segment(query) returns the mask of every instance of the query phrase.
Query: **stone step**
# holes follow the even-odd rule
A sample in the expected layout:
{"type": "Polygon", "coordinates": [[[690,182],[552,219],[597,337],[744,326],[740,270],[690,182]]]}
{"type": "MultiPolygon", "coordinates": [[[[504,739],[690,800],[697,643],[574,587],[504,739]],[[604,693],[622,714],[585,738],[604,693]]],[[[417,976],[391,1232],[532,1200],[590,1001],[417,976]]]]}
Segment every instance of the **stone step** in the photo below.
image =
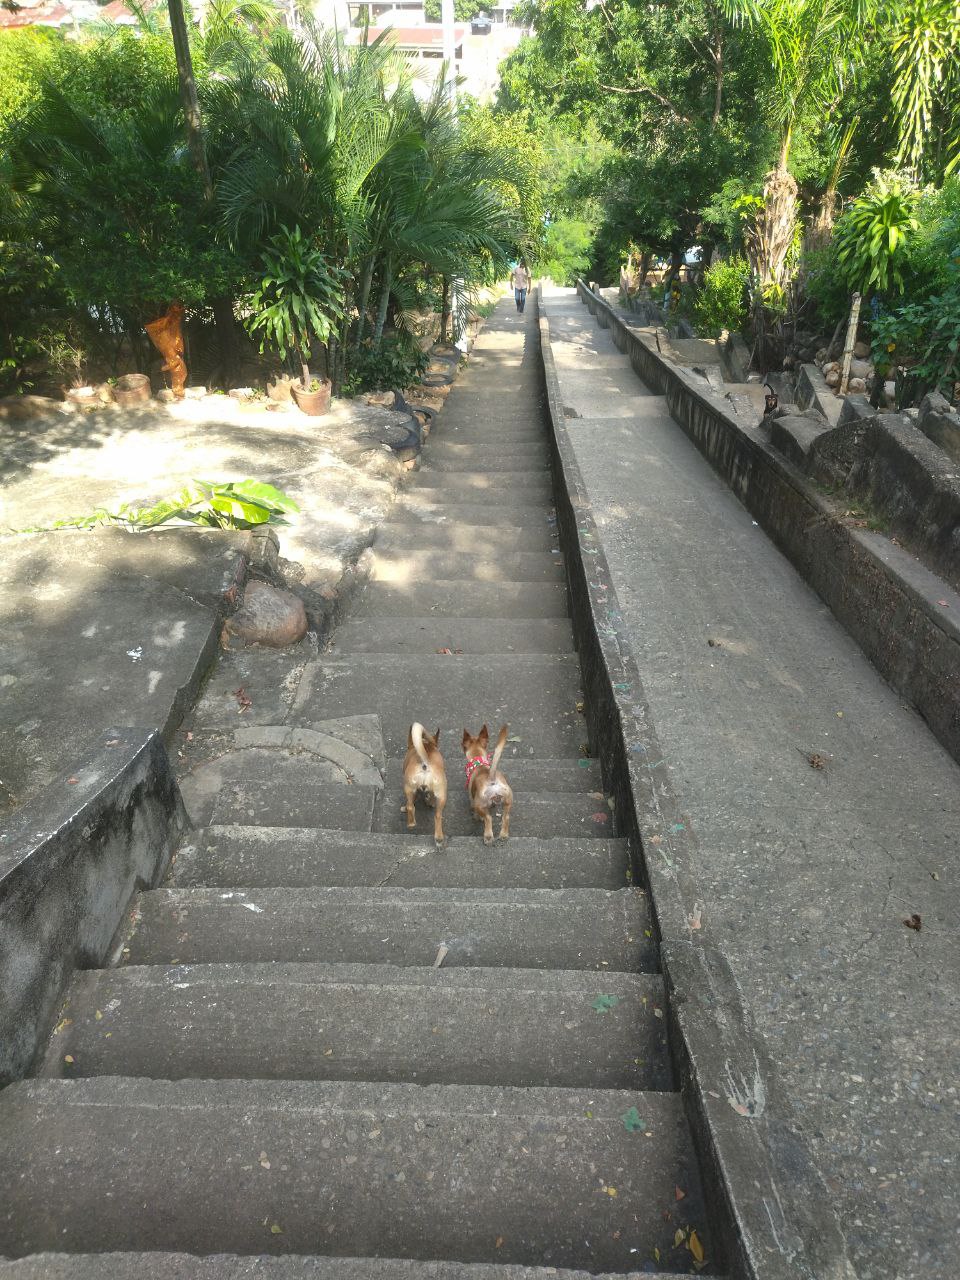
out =
{"type": "Polygon", "coordinates": [[[391,520],[395,522],[423,524],[443,524],[460,523],[495,528],[512,528],[516,527],[546,529],[555,534],[555,526],[551,519],[552,508],[519,500],[499,503],[494,513],[487,502],[471,500],[460,503],[447,501],[442,494],[434,493],[426,497],[412,489],[407,491],[391,510],[391,520]]]}
{"type": "Polygon", "coordinates": [[[340,831],[369,832],[374,828],[381,788],[310,779],[309,771],[312,766],[306,763],[304,776],[295,782],[287,776],[282,786],[272,775],[247,778],[227,783],[213,796],[205,796],[197,803],[194,789],[187,785],[185,789],[185,802],[192,821],[197,825],[216,824],[322,828],[340,831]]]}
{"type": "Polygon", "coordinates": [[[374,713],[379,715],[387,755],[402,755],[406,749],[410,724],[415,718],[432,729],[442,727],[441,749],[454,761],[465,726],[478,730],[484,721],[495,735],[501,724],[509,724],[511,742],[533,757],[577,756],[588,735],[582,708],[579,665],[575,655],[400,655],[356,654],[335,658],[326,657],[306,668],[287,722],[291,724],[308,724],[333,717],[374,713]]]}
{"type": "Polygon", "coordinates": [[[171,887],[211,886],[229,888],[294,887],[299,886],[481,888],[590,888],[619,889],[627,884],[628,859],[627,842],[621,839],[515,838],[478,851],[476,837],[451,837],[442,851],[436,850],[430,830],[422,829],[418,836],[332,831],[322,828],[214,826],[192,833],[175,857],[167,884],[171,887]]]}
{"type": "Polygon", "coordinates": [[[424,454],[424,465],[420,471],[462,473],[466,471],[476,475],[505,476],[518,472],[547,475],[549,467],[549,456],[544,449],[540,455],[524,454],[518,457],[503,456],[495,443],[461,447],[472,449],[471,453],[444,454],[439,447],[424,454]]]}
{"type": "Polygon", "coordinates": [[[660,1267],[689,1272],[690,1254],[682,1244],[674,1247],[677,1230],[695,1229],[709,1257],[711,1250],[692,1146],[679,1095],[615,1090],[394,1085],[378,1083],[261,1081],[164,1081],[111,1077],[74,1080],[30,1080],[11,1085],[0,1097],[0,1147],[4,1152],[4,1202],[0,1220],[0,1252],[17,1255],[40,1251],[190,1250],[195,1254],[308,1254],[321,1244],[331,1254],[551,1265],[623,1273],[660,1253],[660,1267]],[[626,1126],[635,1108],[641,1127],[626,1126]]]}
{"type": "Polygon", "coordinates": [[[339,625],[334,633],[331,654],[335,656],[356,653],[434,654],[443,648],[468,654],[549,654],[572,653],[574,649],[572,626],[568,620],[561,618],[523,619],[455,618],[434,616],[423,618],[366,618],[348,621],[339,625]]]}
{"type": "Polygon", "coordinates": [[[269,1280],[669,1280],[665,1273],[637,1272],[593,1275],[581,1270],[533,1267],[510,1264],[472,1264],[377,1258],[326,1257],[315,1255],[245,1257],[223,1253],[207,1257],[183,1253],[155,1252],[145,1253],[128,1252],[91,1254],[40,1253],[20,1259],[0,1262],[0,1280],[146,1280],[269,1280]]]}
{"type": "Polygon", "coordinates": [[[199,764],[178,779],[186,808],[194,825],[204,826],[214,822],[239,822],[266,825],[279,820],[269,815],[284,812],[283,825],[309,825],[352,830],[371,831],[382,780],[381,774],[370,765],[357,780],[346,776],[341,769],[304,752],[300,757],[266,749],[231,749],[210,762],[199,764]]]}
{"type": "Polygon", "coordinates": [[[674,1088],[666,1038],[661,976],[531,970],[412,968],[381,965],[271,963],[133,967],[79,972],[67,990],[60,1032],[53,1037],[41,1074],[58,1078],[101,1075],[162,1078],[332,1080],[669,1090],[674,1088]],[[616,998],[617,1004],[601,1016],[593,1006],[601,994],[616,998]]]}
{"type": "MultiPolygon", "coordinates": [[[[656,951],[646,899],[641,890],[549,889],[319,888],[160,889],[140,894],[130,915],[135,929],[122,954],[124,964],[157,964],[278,961],[372,963],[432,966],[442,945],[447,948],[444,966],[585,969],[628,972],[657,971],[656,951]]],[[[477,857],[497,856],[477,841],[477,857]]]]}
{"type": "MultiPolygon", "coordinates": [[[[605,797],[598,793],[599,799],[588,792],[566,792],[540,793],[515,790],[510,819],[510,837],[531,837],[544,839],[555,836],[568,836],[583,840],[614,835],[613,818],[605,797]]],[[[463,766],[448,755],[446,761],[448,776],[448,797],[443,820],[444,834],[448,837],[456,836],[481,838],[483,828],[472,816],[467,796],[463,766]]],[[[386,790],[374,819],[374,830],[398,834],[406,832],[405,803],[402,787],[386,790]]],[[[418,799],[415,809],[418,830],[423,833],[433,833],[433,810],[418,799]]],[[[513,785],[510,767],[504,766],[504,774],[513,785]]],[[[495,819],[494,829],[499,831],[499,819],[495,819]]]]}
{"type": "Polygon", "coordinates": [[[559,552],[557,536],[544,518],[541,527],[492,524],[484,520],[474,525],[459,519],[455,507],[450,507],[448,517],[435,521],[412,521],[390,520],[380,525],[374,546],[377,551],[386,551],[441,547],[450,550],[470,552],[483,544],[498,552],[534,551],[559,552]]]}
{"type": "Polygon", "coordinates": [[[467,440],[445,437],[441,431],[431,436],[425,452],[427,460],[432,463],[440,459],[451,461],[461,457],[466,460],[468,467],[485,458],[492,462],[497,458],[513,463],[530,458],[534,466],[548,465],[550,456],[548,445],[543,435],[539,440],[518,441],[513,439],[502,440],[491,445],[481,428],[467,440]]]}
{"type": "Polygon", "coordinates": [[[469,594],[469,584],[475,581],[498,583],[503,580],[515,582],[564,582],[564,565],[562,555],[543,551],[499,551],[486,545],[482,539],[472,551],[454,551],[437,548],[426,548],[389,550],[376,546],[373,551],[371,566],[375,581],[401,586],[430,579],[461,580],[465,594],[469,594]]]}
{"type": "Polygon", "coordinates": [[[463,582],[435,579],[408,585],[372,583],[365,587],[352,613],[352,617],[400,617],[421,618],[435,612],[441,618],[483,616],[492,630],[500,618],[527,619],[568,617],[567,593],[564,583],[472,582],[468,589],[463,582]]]}
{"type": "Polygon", "coordinates": [[[472,471],[438,471],[425,464],[417,474],[414,483],[421,500],[449,502],[461,496],[467,501],[484,504],[490,508],[491,519],[495,519],[497,507],[524,501],[534,504],[551,505],[553,500],[552,482],[548,472],[541,470],[488,474],[478,474],[472,471]]]}
{"type": "MultiPolygon", "coordinates": [[[[502,766],[508,776],[515,793],[551,792],[602,792],[603,787],[599,761],[587,758],[537,759],[522,755],[523,745],[508,744],[502,758],[502,766]]],[[[402,759],[396,755],[386,762],[386,786],[395,790],[402,788],[402,759]]],[[[451,761],[447,760],[447,769],[452,771],[451,761]]],[[[603,802],[603,796],[598,794],[595,798],[603,802]]]]}

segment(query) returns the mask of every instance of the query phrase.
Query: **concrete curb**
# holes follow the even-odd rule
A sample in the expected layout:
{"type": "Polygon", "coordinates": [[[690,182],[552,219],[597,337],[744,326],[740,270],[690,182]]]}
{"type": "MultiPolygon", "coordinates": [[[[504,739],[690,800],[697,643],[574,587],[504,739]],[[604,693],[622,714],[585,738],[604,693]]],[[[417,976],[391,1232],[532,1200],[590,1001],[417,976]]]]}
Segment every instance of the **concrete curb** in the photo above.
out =
{"type": "Polygon", "coordinates": [[[664,396],[675,420],[805,580],[817,592],[891,686],[914,706],[952,757],[960,763],[960,595],[889,538],[844,524],[840,517],[844,508],[819,492],[801,472],[766,441],[743,426],[723,406],[722,399],[699,388],[684,369],[673,366],[656,352],[654,340],[626,323],[617,312],[580,282],[577,293],[602,327],[610,330],[617,348],[627,354],[636,373],[655,394],[664,396]]]}
{"type": "Polygon", "coordinates": [[[0,1085],[24,1076],[46,1044],[63,989],[76,967],[101,966],[134,892],[158,884],[188,822],[164,746],[156,729],[118,729],[108,732],[69,776],[63,775],[20,810],[0,839],[0,1085]]]}
{"type": "Polygon", "coordinates": [[[744,1000],[725,958],[711,940],[710,920],[693,870],[695,837],[685,823],[669,777],[579,466],[568,434],[546,319],[539,321],[557,499],[557,527],[565,559],[572,618],[583,674],[587,717],[600,757],[606,789],[612,794],[618,833],[630,837],[635,875],[648,889],[661,945],[661,962],[668,991],[672,1050],[719,1240],[725,1243],[727,1257],[717,1260],[737,1280],[853,1280],[854,1275],[826,1188],[800,1136],[797,1118],[747,1013],[744,1000]]]}

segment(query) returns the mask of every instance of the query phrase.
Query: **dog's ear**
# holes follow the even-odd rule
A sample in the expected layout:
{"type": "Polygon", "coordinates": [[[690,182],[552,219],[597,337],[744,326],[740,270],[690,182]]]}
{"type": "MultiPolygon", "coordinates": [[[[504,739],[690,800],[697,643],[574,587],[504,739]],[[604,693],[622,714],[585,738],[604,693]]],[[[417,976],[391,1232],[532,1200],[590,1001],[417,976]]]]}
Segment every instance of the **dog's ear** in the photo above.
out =
{"type": "Polygon", "coordinates": [[[467,746],[471,739],[471,736],[468,730],[466,728],[463,730],[462,741],[462,749],[466,750],[467,746]]]}
{"type": "Polygon", "coordinates": [[[434,745],[437,746],[439,745],[440,733],[440,726],[438,726],[435,732],[434,739],[434,745]]]}
{"type": "Polygon", "coordinates": [[[413,744],[412,725],[408,731],[408,737],[407,742],[408,748],[412,748],[413,744]]]}
{"type": "Polygon", "coordinates": [[[483,724],[479,733],[478,737],[485,749],[489,741],[489,733],[487,725],[483,724]]]}

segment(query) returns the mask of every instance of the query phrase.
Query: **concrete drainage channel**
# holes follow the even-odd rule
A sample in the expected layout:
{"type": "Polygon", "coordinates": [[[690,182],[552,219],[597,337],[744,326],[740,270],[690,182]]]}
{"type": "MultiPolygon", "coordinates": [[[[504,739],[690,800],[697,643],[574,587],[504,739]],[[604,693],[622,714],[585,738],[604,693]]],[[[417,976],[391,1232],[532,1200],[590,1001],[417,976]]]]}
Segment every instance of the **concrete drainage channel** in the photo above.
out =
{"type": "Polygon", "coordinates": [[[499,313],[441,416],[423,469],[373,547],[373,579],[325,653],[306,662],[290,699],[273,662],[251,671],[243,752],[261,775],[266,751],[291,749],[283,773],[251,779],[209,774],[202,828],[191,833],[165,886],[138,893],[112,967],[77,972],[39,1075],[0,1094],[5,1190],[0,1219],[1,1280],[96,1280],[346,1277],[350,1280],[534,1280],[540,1276],[689,1274],[841,1280],[844,1253],[768,1064],[757,1056],[723,959],[691,935],[682,825],[663,777],[638,767],[626,743],[656,744],[626,637],[618,633],[603,555],[583,570],[593,526],[566,442],[545,326],[542,367],[535,318],[499,313]],[[508,720],[512,742],[503,766],[516,794],[511,841],[486,851],[472,828],[460,788],[460,729],[508,720]],[[446,849],[401,825],[399,770],[412,717],[440,723],[450,782],[446,849]],[[655,863],[640,854],[653,827],[664,834],[655,863]],[[552,436],[543,431],[543,368],[552,436]]]}

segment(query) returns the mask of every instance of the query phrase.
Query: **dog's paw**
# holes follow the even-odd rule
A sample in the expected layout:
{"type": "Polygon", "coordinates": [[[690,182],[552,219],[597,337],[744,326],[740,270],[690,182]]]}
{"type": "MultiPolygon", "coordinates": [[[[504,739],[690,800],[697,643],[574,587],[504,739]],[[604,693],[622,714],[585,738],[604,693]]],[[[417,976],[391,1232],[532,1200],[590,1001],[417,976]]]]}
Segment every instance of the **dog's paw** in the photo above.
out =
{"type": "Polygon", "coordinates": [[[483,835],[483,842],[485,846],[491,846],[494,842],[494,838],[492,834],[488,835],[483,835]]]}
{"type": "Polygon", "coordinates": [[[446,847],[446,839],[444,838],[439,839],[435,838],[435,846],[436,850],[442,852],[446,847]]]}

